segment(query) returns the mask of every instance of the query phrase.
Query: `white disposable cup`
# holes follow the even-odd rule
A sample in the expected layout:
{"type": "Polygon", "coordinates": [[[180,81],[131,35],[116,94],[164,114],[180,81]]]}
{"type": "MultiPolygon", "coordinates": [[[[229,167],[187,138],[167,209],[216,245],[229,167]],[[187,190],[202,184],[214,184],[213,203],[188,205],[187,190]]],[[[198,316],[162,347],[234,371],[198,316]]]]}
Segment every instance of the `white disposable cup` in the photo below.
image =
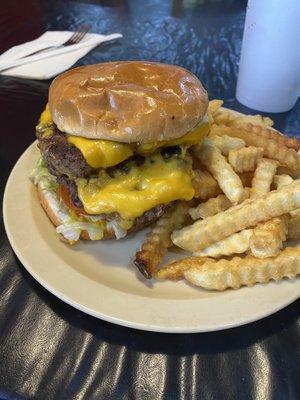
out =
{"type": "Polygon", "coordinates": [[[239,102],[253,109],[266,112],[284,112],[290,110],[295,104],[299,94],[300,82],[300,0],[248,0],[238,78],[236,96],[239,102]]]}

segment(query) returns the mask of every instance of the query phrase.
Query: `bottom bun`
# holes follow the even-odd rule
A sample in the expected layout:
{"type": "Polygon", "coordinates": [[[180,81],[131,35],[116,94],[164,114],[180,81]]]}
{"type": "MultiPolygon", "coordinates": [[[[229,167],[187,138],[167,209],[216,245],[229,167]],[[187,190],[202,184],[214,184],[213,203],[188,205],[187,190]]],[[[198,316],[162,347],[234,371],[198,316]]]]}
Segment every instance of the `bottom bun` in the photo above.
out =
{"type": "MultiPolygon", "coordinates": [[[[44,188],[38,183],[37,188],[39,201],[47,215],[55,227],[57,227],[64,224],[65,220],[69,218],[69,215],[67,211],[63,211],[57,206],[60,201],[57,196],[54,192],[44,188]]],[[[142,216],[136,219],[135,223],[126,233],[124,237],[131,233],[138,231],[148,226],[154,222],[163,215],[170,205],[160,206],[159,211],[154,209],[147,212],[142,216]]],[[[96,239],[99,240],[112,239],[116,239],[116,235],[113,229],[105,229],[102,239],[96,239]]],[[[80,234],[80,239],[88,240],[92,240],[87,230],[82,230],[80,234]]],[[[74,244],[76,241],[66,239],[62,234],[58,234],[61,240],[70,244],[74,244]]]]}
{"type": "MultiPolygon", "coordinates": [[[[49,191],[45,189],[42,189],[40,185],[37,185],[37,189],[39,201],[47,215],[55,227],[57,227],[65,222],[59,214],[58,210],[55,204],[51,201],[51,197],[49,197],[49,191]]],[[[113,230],[105,231],[103,238],[101,240],[107,239],[111,239],[115,238],[115,234],[113,230]]],[[[89,234],[86,230],[82,230],[79,238],[86,240],[91,240],[89,234]]],[[[62,234],[58,234],[61,240],[70,243],[70,241],[65,238],[62,234]]]]}

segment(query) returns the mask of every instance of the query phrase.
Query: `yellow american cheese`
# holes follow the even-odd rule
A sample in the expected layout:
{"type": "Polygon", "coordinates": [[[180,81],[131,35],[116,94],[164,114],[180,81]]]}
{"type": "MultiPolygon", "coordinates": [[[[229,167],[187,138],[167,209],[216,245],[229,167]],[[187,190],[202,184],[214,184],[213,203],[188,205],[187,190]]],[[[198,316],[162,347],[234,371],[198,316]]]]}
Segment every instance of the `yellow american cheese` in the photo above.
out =
{"type": "Polygon", "coordinates": [[[95,140],[74,136],[68,136],[68,141],[77,147],[81,152],[89,165],[94,168],[107,168],[118,164],[133,155],[133,150],[132,146],[124,143],[120,143],[112,141],[100,140],[95,140]]]}
{"type": "Polygon", "coordinates": [[[53,122],[49,107],[49,105],[47,104],[45,109],[42,113],[40,117],[39,124],[49,124],[53,122]]]}
{"type": "Polygon", "coordinates": [[[36,129],[40,136],[47,138],[51,137],[51,136],[53,132],[53,121],[50,112],[48,104],[47,105],[45,109],[42,113],[38,124],[36,128],[36,129]]]}
{"type": "Polygon", "coordinates": [[[196,144],[200,144],[208,133],[210,128],[209,120],[205,117],[199,124],[185,135],[179,138],[174,139],[167,141],[159,141],[143,144],[138,145],[137,150],[138,154],[145,154],[150,153],[161,147],[181,145],[184,146],[189,147],[196,144]]]}
{"type": "Polygon", "coordinates": [[[143,155],[154,152],[157,149],[161,147],[168,146],[182,145],[188,147],[198,143],[201,143],[203,139],[207,134],[209,130],[209,125],[208,121],[203,121],[187,134],[182,137],[168,141],[160,141],[137,145],[133,144],[132,145],[128,144],[105,140],[88,139],[70,135],[67,140],[74,145],[80,150],[88,164],[92,167],[97,168],[107,168],[118,164],[129,157],[135,152],[143,155]]]}
{"type": "Polygon", "coordinates": [[[174,157],[166,161],[162,157],[159,152],[148,157],[143,165],[132,167],[127,174],[119,172],[112,178],[101,169],[97,178],[85,179],[77,179],[78,195],[83,204],[85,211],[90,214],[97,214],[118,212],[123,219],[130,220],[137,218],[150,209],[160,204],[166,204],[175,200],[191,200],[194,195],[194,191],[191,181],[191,160],[174,157]]]}

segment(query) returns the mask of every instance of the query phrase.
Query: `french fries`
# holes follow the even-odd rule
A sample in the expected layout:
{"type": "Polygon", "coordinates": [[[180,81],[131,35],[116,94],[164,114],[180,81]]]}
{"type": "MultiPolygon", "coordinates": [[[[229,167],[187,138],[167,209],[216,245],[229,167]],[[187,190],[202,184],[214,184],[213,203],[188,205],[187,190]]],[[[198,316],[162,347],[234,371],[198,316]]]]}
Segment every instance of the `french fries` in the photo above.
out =
{"type": "MultiPolygon", "coordinates": [[[[294,149],[297,151],[300,150],[300,143],[299,139],[295,138],[290,138],[286,135],[282,135],[277,131],[273,129],[272,130],[263,126],[258,126],[261,125],[254,122],[250,121],[248,122],[250,122],[252,126],[250,129],[260,136],[263,137],[268,140],[273,140],[277,142],[283,146],[294,149]]],[[[249,129],[248,125],[243,123],[238,123],[238,118],[234,121],[237,122],[235,125],[241,127],[245,126],[245,130],[249,129]]]]}
{"type": "Polygon", "coordinates": [[[254,173],[250,194],[250,198],[257,198],[263,196],[270,191],[271,184],[272,182],[278,166],[278,162],[276,160],[272,160],[263,158],[258,161],[257,167],[254,173]]]}
{"type": "Polygon", "coordinates": [[[299,178],[300,166],[298,170],[293,170],[287,167],[283,166],[280,165],[277,170],[277,175],[284,175],[282,174],[288,175],[294,179],[298,179],[299,178]]]}
{"type": "Polygon", "coordinates": [[[237,115],[221,107],[223,102],[215,99],[209,103],[208,113],[211,129],[209,134],[201,146],[193,146],[192,151],[194,174],[192,181],[195,189],[195,200],[192,208],[186,208],[176,227],[175,216],[166,215],[155,227],[137,255],[136,262],[142,262],[143,267],[147,266],[147,273],[159,280],[176,280],[183,279],[197,286],[210,290],[224,290],[228,288],[237,288],[281,279],[285,277],[292,278],[300,273],[300,245],[283,249],[286,239],[300,240],[300,161],[300,141],[295,138],[288,138],[269,128],[274,124],[271,119],[259,115],[251,116],[237,115]],[[167,249],[172,243],[185,250],[191,252],[193,256],[178,260],[158,269],[159,264],[167,249]],[[192,218],[193,224],[186,226],[188,215],[192,218]]]}
{"type": "MultiPolygon", "coordinates": [[[[286,241],[287,227],[287,220],[288,216],[283,216],[275,218],[260,224],[254,229],[250,239],[250,249],[252,254],[258,258],[265,258],[277,255],[283,246],[283,241],[286,241]]],[[[252,186],[250,194],[250,198],[258,198],[263,196],[270,191],[271,183],[274,177],[278,164],[277,160],[263,159],[259,160],[252,182],[252,186]]],[[[282,188],[282,185],[278,185],[278,189],[282,188]]]]}
{"type": "Polygon", "coordinates": [[[272,280],[279,280],[285,277],[292,278],[300,274],[300,246],[293,248],[292,247],[284,249],[278,256],[262,259],[258,259],[248,254],[245,258],[237,257],[230,260],[222,259],[217,261],[209,260],[203,263],[201,258],[194,257],[181,260],[177,262],[177,269],[180,269],[179,264],[185,264],[180,267],[186,280],[197,286],[211,290],[217,290],[222,291],[228,288],[238,289],[242,286],[252,286],[257,283],[266,283],[272,280]]]}
{"type": "Polygon", "coordinates": [[[262,224],[259,224],[252,232],[249,243],[251,252],[255,257],[260,258],[272,257],[278,255],[283,246],[283,242],[286,240],[288,229],[288,216],[284,216],[280,217],[274,218],[262,224]]]}
{"type": "Polygon", "coordinates": [[[156,271],[159,264],[168,249],[172,244],[170,237],[172,231],[181,227],[187,218],[187,214],[189,207],[189,205],[185,203],[180,203],[176,205],[158,220],[151,231],[146,240],[142,245],[141,250],[137,252],[134,262],[135,266],[139,269],[146,278],[151,278],[156,271]]]}
{"type": "Polygon", "coordinates": [[[290,176],[286,174],[281,174],[283,175],[274,175],[273,182],[274,185],[276,189],[281,188],[284,186],[288,185],[293,182],[293,178],[290,176]]]}
{"type": "Polygon", "coordinates": [[[274,124],[272,120],[268,117],[263,117],[260,115],[242,115],[234,114],[227,109],[221,107],[214,112],[213,119],[216,124],[220,125],[224,124],[225,125],[232,126],[239,125],[247,123],[252,123],[253,125],[265,127],[269,127],[274,124]]]}
{"type": "Polygon", "coordinates": [[[193,186],[195,191],[195,193],[194,197],[203,200],[216,196],[221,193],[221,190],[217,182],[211,175],[208,171],[204,171],[197,169],[198,170],[194,170],[194,175],[192,181],[193,186]]]}
{"type": "Polygon", "coordinates": [[[233,205],[232,204],[228,198],[223,194],[221,194],[214,198],[211,198],[205,202],[200,204],[196,207],[189,210],[189,213],[192,219],[195,220],[202,218],[202,219],[216,214],[229,208],[233,205]]]}
{"type": "Polygon", "coordinates": [[[245,204],[234,206],[216,215],[195,222],[191,225],[179,230],[175,230],[171,237],[174,244],[188,251],[194,252],[202,250],[210,245],[246,228],[257,225],[260,222],[266,221],[270,219],[287,213],[300,207],[300,180],[295,180],[293,183],[278,190],[270,192],[262,198],[254,199],[251,201],[246,201],[245,204]]]}
{"type": "Polygon", "coordinates": [[[219,125],[223,125],[245,127],[245,125],[250,124],[254,126],[256,131],[259,135],[264,137],[268,139],[274,140],[283,145],[289,148],[293,148],[297,151],[300,150],[300,140],[296,138],[291,138],[285,135],[280,134],[279,132],[275,130],[270,128],[274,124],[272,120],[268,117],[263,117],[260,115],[250,115],[236,116],[228,110],[223,108],[218,108],[214,113],[214,122],[219,125]]]}
{"type": "Polygon", "coordinates": [[[288,238],[292,240],[296,240],[300,239],[300,212],[293,214],[288,223],[288,238]]]}
{"type": "Polygon", "coordinates": [[[214,99],[214,100],[209,101],[208,109],[208,113],[214,115],[217,111],[223,105],[223,101],[218,99],[214,99]]]}
{"type": "Polygon", "coordinates": [[[256,146],[265,149],[263,154],[265,157],[279,161],[280,165],[285,166],[295,171],[298,169],[300,156],[294,148],[287,147],[286,144],[279,140],[273,138],[269,138],[264,135],[261,135],[261,127],[255,126],[249,123],[248,124],[230,127],[225,125],[216,125],[212,126],[211,130],[213,135],[219,135],[226,134],[226,135],[240,138],[244,140],[247,146],[256,146]]]}
{"type": "Polygon", "coordinates": [[[288,227],[287,226],[288,217],[278,217],[264,223],[260,224],[254,229],[245,229],[239,232],[229,236],[222,240],[212,244],[201,251],[193,253],[197,256],[217,258],[230,255],[243,253],[250,249],[253,255],[258,258],[262,258],[271,257],[277,255],[283,246],[283,243],[286,239],[288,227]]]}
{"type": "Polygon", "coordinates": [[[249,171],[250,172],[246,172],[240,173],[238,174],[241,180],[244,187],[251,187],[252,183],[252,181],[254,173],[249,171]]]}
{"type": "Polygon", "coordinates": [[[263,155],[263,149],[258,147],[251,146],[238,149],[234,149],[230,150],[228,156],[228,160],[231,165],[235,171],[240,173],[245,172],[254,171],[255,168],[259,160],[263,155]]]}
{"type": "Polygon", "coordinates": [[[228,256],[234,254],[244,253],[249,249],[250,245],[250,241],[253,233],[253,229],[246,229],[242,231],[229,236],[224,239],[212,244],[199,252],[195,252],[194,255],[203,257],[207,257],[218,258],[222,256],[228,256]]]}
{"type": "Polygon", "coordinates": [[[268,127],[273,126],[274,122],[268,117],[262,117],[262,116],[258,114],[256,115],[251,115],[239,116],[230,121],[230,126],[237,125],[239,125],[247,123],[252,123],[252,124],[257,126],[268,127]]]}
{"type": "Polygon", "coordinates": [[[212,136],[209,136],[209,138],[214,145],[220,150],[223,155],[228,156],[228,155],[231,150],[238,149],[242,149],[246,145],[244,140],[243,140],[239,138],[232,137],[225,135],[222,136],[216,135],[212,136]]]}
{"type": "Polygon", "coordinates": [[[238,204],[246,198],[246,194],[244,188],[240,179],[238,175],[234,172],[232,168],[225,158],[221,153],[213,144],[210,139],[205,138],[202,146],[194,147],[194,153],[200,160],[202,164],[206,167],[216,180],[221,188],[228,198],[233,204],[238,204]]]}
{"type": "MultiPolygon", "coordinates": [[[[167,279],[175,281],[182,279],[184,276],[184,272],[188,269],[190,268],[190,264],[185,262],[186,259],[182,259],[184,260],[179,260],[169,264],[158,270],[155,276],[157,280],[165,280],[167,279]]],[[[198,258],[197,259],[197,265],[200,265],[205,263],[210,258],[200,257],[198,258]]]]}
{"type": "Polygon", "coordinates": [[[214,113],[213,118],[215,124],[220,125],[227,125],[231,123],[235,118],[235,116],[227,109],[221,107],[214,113]]]}

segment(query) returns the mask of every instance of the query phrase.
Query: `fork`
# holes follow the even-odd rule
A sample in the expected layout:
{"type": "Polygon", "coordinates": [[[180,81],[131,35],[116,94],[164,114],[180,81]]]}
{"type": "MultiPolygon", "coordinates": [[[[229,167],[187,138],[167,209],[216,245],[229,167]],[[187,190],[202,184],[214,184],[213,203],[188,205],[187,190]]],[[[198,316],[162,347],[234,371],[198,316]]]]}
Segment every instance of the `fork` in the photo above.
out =
{"type": "Polygon", "coordinates": [[[67,41],[60,45],[52,46],[30,53],[23,57],[21,58],[24,58],[41,53],[47,50],[70,46],[71,45],[78,44],[85,36],[89,30],[91,26],[87,24],[83,24],[78,27],[78,28],[73,34],[67,41]]]}
{"type": "Polygon", "coordinates": [[[88,31],[90,27],[91,26],[87,24],[85,25],[81,25],[73,34],[67,41],[60,45],[54,46],[50,46],[46,48],[33,52],[25,56],[20,58],[8,66],[0,67],[0,73],[1,73],[17,66],[23,65],[31,62],[26,59],[30,56],[32,56],[41,53],[48,53],[50,49],[57,49],[70,46],[71,45],[78,44],[84,37],[88,31]]]}

